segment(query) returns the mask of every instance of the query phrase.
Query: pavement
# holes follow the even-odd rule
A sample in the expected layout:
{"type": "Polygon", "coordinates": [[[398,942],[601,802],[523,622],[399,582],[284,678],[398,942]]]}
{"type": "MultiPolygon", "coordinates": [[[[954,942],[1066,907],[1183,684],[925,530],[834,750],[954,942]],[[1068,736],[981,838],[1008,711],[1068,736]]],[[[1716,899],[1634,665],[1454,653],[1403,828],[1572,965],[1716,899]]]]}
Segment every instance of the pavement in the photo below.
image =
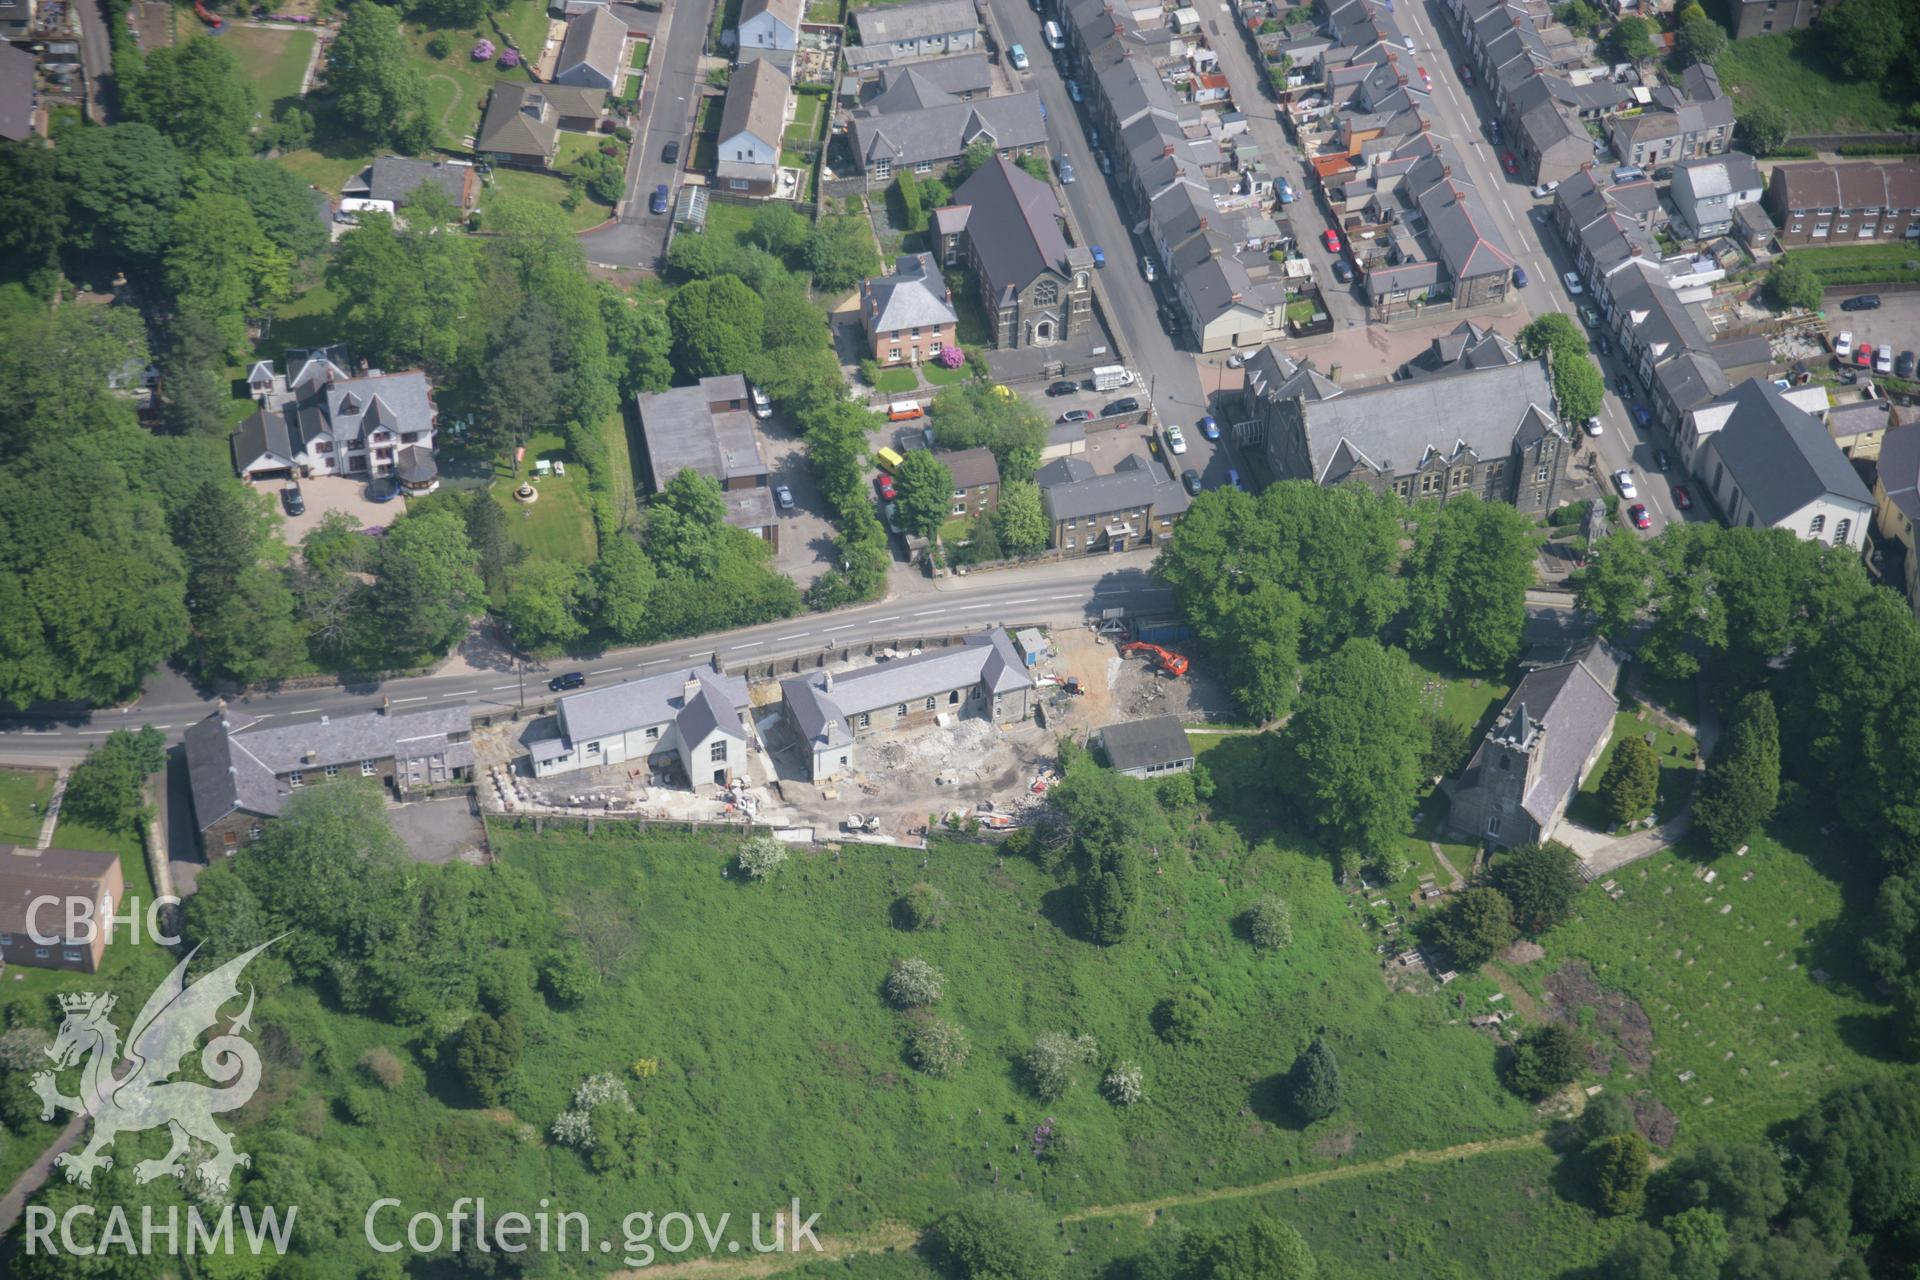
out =
{"type": "Polygon", "coordinates": [[[657,269],[666,249],[670,217],[648,213],[650,193],[662,182],[669,186],[670,198],[677,197],[681,169],[692,160],[692,125],[700,87],[700,67],[714,0],[692,4],[663,4],[647,69],[647,83],[636,107],[626,180],[626,192],[617,219],[579,235],[588,260],[608,267],[657,269]],[[678,161],[670,164],[661,159],[667,143],[677,140],[682,144],[678,161]]]}
{"type": "Polygon", "coordinates": [[[74,10],[80,25],[80,49],[83,73],[89,80],[88,116],[97,123],[107,123],[105,106],[112,77],[112,61],[110,33],[106,16],[99,0],[74,0],[74,10]]]}

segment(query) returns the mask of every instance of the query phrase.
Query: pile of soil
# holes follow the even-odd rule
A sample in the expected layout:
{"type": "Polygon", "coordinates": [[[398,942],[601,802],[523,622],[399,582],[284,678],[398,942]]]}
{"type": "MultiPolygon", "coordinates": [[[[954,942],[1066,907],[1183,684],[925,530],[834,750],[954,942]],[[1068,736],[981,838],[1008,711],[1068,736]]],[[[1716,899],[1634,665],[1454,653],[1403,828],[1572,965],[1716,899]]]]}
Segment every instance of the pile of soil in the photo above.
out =
{"type": "Polygon", "coordinates": [[[1636,1074],[1643,1075],[1651,1069],[1651,1029],[1649,1019],[1638,1003],[1601,985],[1588,962],[1571,960],[1562,965],[1545,983],[1548,1016],[1574,1028],[1583,1026],[1582,1010],[1592,1010],[1591,1017],[1583,1022],[1593,1037],[1590,1058],[1593,1069],[1603,1075],[1609,1071],[1613,1055],[1616,1051],[1636,1074]]]}

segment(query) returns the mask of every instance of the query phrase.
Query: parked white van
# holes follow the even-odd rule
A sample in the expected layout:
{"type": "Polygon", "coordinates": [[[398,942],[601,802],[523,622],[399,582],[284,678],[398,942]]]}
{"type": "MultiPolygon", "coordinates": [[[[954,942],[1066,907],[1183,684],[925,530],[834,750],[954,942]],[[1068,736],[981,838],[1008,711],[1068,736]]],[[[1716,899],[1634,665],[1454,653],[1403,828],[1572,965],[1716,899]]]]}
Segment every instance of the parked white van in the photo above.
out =
{"type": "Polygon", "coordinates": [[[1063,32],[1056,20],[1048,20],[1044,25],[1043,31],[1045,42],[1050,50],[1057,52],[1065,49],[1065,42],[1063,32]]]}

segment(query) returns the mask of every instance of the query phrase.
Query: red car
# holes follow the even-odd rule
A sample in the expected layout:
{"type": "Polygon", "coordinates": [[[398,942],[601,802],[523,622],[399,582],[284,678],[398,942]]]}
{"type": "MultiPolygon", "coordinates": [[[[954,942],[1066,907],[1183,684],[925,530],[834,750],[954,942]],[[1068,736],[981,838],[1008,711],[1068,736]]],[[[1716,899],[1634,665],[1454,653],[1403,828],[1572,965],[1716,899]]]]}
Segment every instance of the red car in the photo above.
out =
{"type": "Polygon", "coordinates": [[[1672,488],[1672,497],[1677,508],[1684,511],[1692,508],[1693,502],[1689,493],[1685,486],[1676,484],[1672,488]]]}
{"type": "Polygon", "coordinates": [[[1628,511],[1629,518],[1637,529],[1644,530],[1651,528],[1651,521],[1649,513],[1644,504],[1635,503],[1631,505],[1628,511]]]}
{"type": "Polygon", "coordinates": [[[1501,164],[1505,172],[1509,175],[1516,175],[1518,168],[1516,158],[1511,151],[1503,151],[1500,155],[1501,164]]]}
{"type": "Polygon", "coordinates": [[[1322,232],[1323,244],[1330,253],[1339,253],[1341,249],[1341,242],[1337,232],[1332,229],[1328,229],[1322,232]]]}
{"type": "Polygon", "coordinates": [[[891,475],[883,472],[874,477],[874,486],[881,501],[886,502],[894,501],[897,495],[894,481],[891,475]]]}
{"type": "Polygon", "coordinates": [[[1857,346],[1854,361],[1856,366],[1862,368],[1871,368],[1874,350],[1870,344],[1863,342],[1857,346]]]}
{"type": "Polygon", "coordinates": [[[1458,68],[1461,81],[1466,87],[1473,87],[1476,83],[1471,69],[1467,64],[1461,63],[1458,68]]]}

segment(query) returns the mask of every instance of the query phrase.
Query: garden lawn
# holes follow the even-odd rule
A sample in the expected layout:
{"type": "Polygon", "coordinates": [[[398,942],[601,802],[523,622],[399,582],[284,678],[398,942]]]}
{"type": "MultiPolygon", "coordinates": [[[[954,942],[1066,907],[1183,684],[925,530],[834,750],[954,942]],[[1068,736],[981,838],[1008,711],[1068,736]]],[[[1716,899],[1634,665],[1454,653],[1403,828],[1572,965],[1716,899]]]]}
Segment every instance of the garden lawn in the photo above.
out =
{"type": "Polygon", "coordinates": [[[641,70],[646,67],[650,58],[651,46],[651,41],[642,39],[634,42],[630,56],[629,67],[634,70],[641,70]]]}
{"type": "Polygon", "coordinates": [[[239,25],[229,22],[219,37],[208,36],[202,23],[183,22],[180,28],[202,38],[218,38],[237,58],[243,71],[255,87],[263,114],[270,118],[278,102],[299,97],[304,76],[317,36],[315,31],[239,25]]]}
{"type": "Polygon", "coordinates": [[[1543,938],[1548,959],[1524,967],[1522,980],[1538,994],[1545,976],[1571,956],[1590,960],[1601,983],[1638,1001],[1652,1024],[1653,1068],[1645,1079],[1625,1079],[1617,1069],[1609,1088],[1650,1090],[1679,1116],[1681,1146],[1711,1139],[1759,1140],[1770,1124],[1801,1112],[1829,1090],[1883,1070],[1883,1009],[1871,999],[1872,981],[1859,964],[1856,935],[1869,910],[1870,887],[1844,884],[1851,850],[1838,847],[1807,823],[1782,823],[1753,840],[1745,857],[1725,856],[1701,866],[1678,850],[1662,852],[1612,873],[1624,895],[1617,903],[1592,888],[1579,899],[1579,918],[1543,938]],[[1716,874],[1711,884],[1696,875],[1708,868],[1716,874]]]}
{"type": "Polygon", "coordinates": [[[56,773],[50,769],[0,767],[0,844],[36,845],[46,805],[53,791],[56,773]]]}
{"type": "Polygon", "coordinates": [[[970,377],[970,372],[964,365],[958,368],[949,369],[941,365],[935,360],[921,365],[919,371],[924,381],[935,386],[946,386],[956,384],[970,377]]]}
{"type": "Polygon", "coordinates": [[[1920,283],[1920,247],[1912,242],[1874,245],[1848,245],[1820,248],[1791,250],[1789,256],[1811,269],[1824,286],[1861,284],[1920,283]]]}
{"type": "Polygon", "coordinates": [[[517,476],[507,474],[504,464],[496,464],[496,478],[489,489],[495,501],[509,514],[508,524],[514,540],[534,556],[586,565],[597,556],[597,541],[586,497],[589,478],[584,465],[573,458],[558,435],[549,433],[533,436],[526,445],[526,459],[517,476]],[[535,463],[542,458],[566,462],[568,475],[535,476],[535,463]],[[531,478],[539,496],[532,504],[523,504],[512,496],[521,478],[531,478]]]}
{"type": "Polygon", "coordinates": [[[575,209],[567,210],[563,203],[569,191],[568,181],[554,174],[496,167],[478,201],[483,212],[481,226],[485,227],[485,210],[492,201],[502,198],[528,199],[552,204],[561,211],[571,229],[581,231],[599,225],[612,216],[611,206],[601,204],[582,193],[575,209]]]}
{"type": "Polygon", "coordinates": [[[1691,797],[1697,773],[1693,756],[1697,745],[1692,737],[1657,724],[1649,713],[1644,721],[1637,710],[1622,710],[1616,718],[1613,734],[1605,751],[1588,774],[1568,808],[1567,819],[1594,831],[1612,830],[1603,810],[1599,794],[1601,783],[1619,745],[1627,736],[1653,734],[1653,747],[1660,763],[1659,788],[1653,815],[1662,823],[1673,817],[1691,797]]]}
{"type": "Polygon", "coordinates": [[[1896,131],[1901,126],[1902,96],[1887,85],[1837,79],[1831,75],[1818,46],[1818,31],[1806,29],[1782,34],[1759,35],[1730,42],[1715,65],[1726,88],[1735,101],[1763,99],[1776,105],[1788,116],[1792,134],[1896,131]]]}
{"type": "Polygon", "coordinates": [[[543,5],[526,0],[514,0],[510,7],[493,12],[484,31],[499,51],[506,46],[494,27],[510,34],[524,57],[519,67],[501,68],[497,58],[475,63],[469,55],[477,42],[472,28],[442,29],[411,21],[402,24],[403,40],[428,83],[429,110],[439,130],[439,144],[459,151],[466,137],[477,133],[485,100],[495,82],[502,80],[530,82],[529,63],[539,57],[545,43],[549,20],[543,5]],[[435,34],[444,35],[451,47],[445,59],[436,59],[427,52],[427,45],[435,34]]]}
{"type": "Polygon", "coordinates": [[[899,366],[881,369],[875,379],[874,386],[877,391],[889,394],[896,394],[912,392],[918,388],[919,380],[913,369],[899,366]]]}

